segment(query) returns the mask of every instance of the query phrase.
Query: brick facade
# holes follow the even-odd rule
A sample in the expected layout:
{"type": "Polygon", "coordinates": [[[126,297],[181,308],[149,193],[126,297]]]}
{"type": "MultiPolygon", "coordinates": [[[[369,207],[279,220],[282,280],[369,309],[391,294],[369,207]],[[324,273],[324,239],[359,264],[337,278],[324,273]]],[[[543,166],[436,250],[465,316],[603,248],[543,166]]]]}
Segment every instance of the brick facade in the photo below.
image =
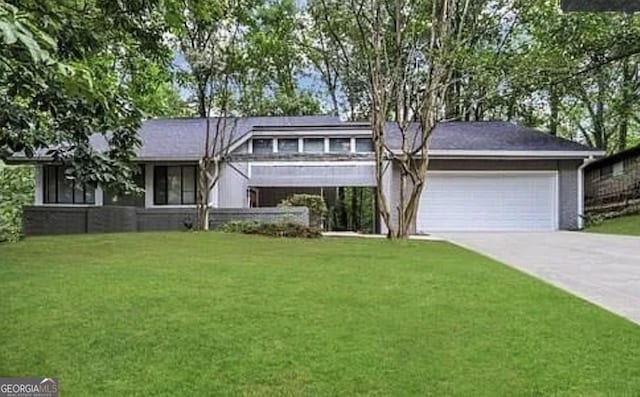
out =
{"type": "MultiPolygon", "coordinates": [[[[146,231],[175,230],[187,230],[189,225],[193,225],[196,215],[195,209],[189,208],[153,208],[119,207],[113,206],[95,207],[29,206],[24,208],[23,219],[23,230],[26,236],[43,235],[146,231]]],[[[210,228],[215,229],[230,221],[259,221],[265,223],[290,222],[309,225],[309,210],[305,207],[292,207],[280,208],[215,208],[210,210],[210,228]]]]}

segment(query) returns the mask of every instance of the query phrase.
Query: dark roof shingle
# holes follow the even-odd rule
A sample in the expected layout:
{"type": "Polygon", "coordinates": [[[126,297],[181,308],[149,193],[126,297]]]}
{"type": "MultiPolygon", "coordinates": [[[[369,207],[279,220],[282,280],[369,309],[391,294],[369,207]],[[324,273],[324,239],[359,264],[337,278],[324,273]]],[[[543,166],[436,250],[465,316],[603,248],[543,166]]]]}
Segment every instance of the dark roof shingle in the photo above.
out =
{"type": "MultiPolygon", "coordinates": [[[[594,151],[590,147],[545,133],[534,129],[522,127],[508,122],[491,122],[443,122],[437,126],[432,139],[431,150],[448,151],[564,151],[594,151]]],[[[143,122],[140,131],[142,145],[138,150],[138,157],[145,159],[193,159],[201,157],[204,150],[205,120],[201,118],[176,118],[174,119],[150,119],[143,122]]],[[[302,116],[298,117],[257,117],[239,118],[235,127],[232,131],[234,143],[254,130],[277,129],[289,130],[295,133],[296,127],[302,129],[326,129],[339,130],[368,129],[370,124],[359,122],[342,122],[338,117],[328,116],[302,116]]],[[[386,139],[390,147],[396,149],[400,149],[401,137],[396,124],[389,122],[385,128],[386,139]]],[[[104,136],[93,136],[91,141],[96,149],[101,150],[107,148],[104,136]]],[[[219,119],[211,118],[212,128],[219,119]]],[[[416,132],[419,124],[413,123],[412,127],[416,132]]],[[[13,158],[19,160],[21,155],[13,158]]]]}

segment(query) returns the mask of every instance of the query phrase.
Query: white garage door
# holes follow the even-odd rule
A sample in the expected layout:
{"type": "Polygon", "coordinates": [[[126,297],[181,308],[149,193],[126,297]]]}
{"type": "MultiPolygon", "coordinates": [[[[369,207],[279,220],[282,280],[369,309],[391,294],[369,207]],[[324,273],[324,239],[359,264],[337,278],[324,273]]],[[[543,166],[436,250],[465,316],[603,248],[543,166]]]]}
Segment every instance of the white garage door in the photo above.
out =
{"type": "Polygon", "coordinates": [[[426,188],[422,194],[416,225],[418,233],[426,233],[434,231],[506,231],[529,230],[554,230],[558,228],[557,204],[558,200],[557,189],[557,176],[555,172],[528,173],[465,173],[431,172],[427,178],[426,188]]]}

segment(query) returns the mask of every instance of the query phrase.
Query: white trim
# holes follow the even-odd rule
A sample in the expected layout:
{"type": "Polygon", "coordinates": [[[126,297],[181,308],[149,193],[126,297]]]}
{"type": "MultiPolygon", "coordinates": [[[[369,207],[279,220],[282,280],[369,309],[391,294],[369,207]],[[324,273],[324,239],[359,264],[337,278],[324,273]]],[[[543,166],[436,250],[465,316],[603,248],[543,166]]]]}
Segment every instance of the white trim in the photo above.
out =
{"type": "Polygon", "coordinates": [[[358,135],[365,136],[372,136],[371,131],[366,129],[360,130],[320,130],[305,130],[303,131],[299,130],[277,131],[262,130],[249,132],[247,135],[260,137],[269,136],[287,136],[291,137],[302,136],[316,136],[320,137],[329,136],[342,136],[349,137],[358,135]]]}
{"type": "Polygon", "coordinates": [[[160,209],[164,208],[171,209],[195,209],[197,206],[195,204],[183,205],[155,205],[155,204],[150,207],[146,207],[148,208],[155,209],[160,209]]]}
{"type": "Polygon", "coordinates": [[[584,212],[584,170],[586,166],[595,161],[593,157],[588,157],[590,158],[584,160],[582,166],[578,167],[577,174],[577,193],[578,195],[577,200],[578,204],[577,207],[578,217],[578,221],[577,225],[578,229],[582,229],[584,226],[584,218],[583,220],[584,212]]]}
{"type": "Polygon", "coordinates": [[[556,170],[556,174],[554,190],[555,188],[555,194],[552,194],[552,198],[555,198],[554,203],[554,220],[555,230],[560,230],[560,205],[561,201],[560,190],[560,170],[556,170]]]}
{"type": "Polygon", "coordinates": [[[351,137],[350,140],[350,153],[356,153],[356,137],[351,137]]]}
{"type": "Polygon", "coordinates": [[[99,185],[95,188],[94,193],[94,198],[95,206],[103,206],[104,202],[104,192],[101,186],[99,185]]]}
{"type": "Polygon", "coordinates": [[[40,206],[46,206],[46,207],[50,206],[55,207],[62,207],[81,208],[96,207],[96,205],[94,204],[81,204],[61,203],[44,203],[40,206]]]}
{"type": "Polygon", "coordinates": [[[489,156],[508,157],[539,157],[562,158],[582,158],[596,156],[604,156],[606,152],[600,151],[555,151],[533,150],[516,151],[510,150],[429,150],[429,156],[458,156],[467,157],[472,156],[485,157],[489,156]]]}
{"type": "Polygon", "coordinates": [[[43,183],[44,175],[44,170],[42,165],[35,165],[35,171],[34,175],[35,179],[34,204],[35,205],[43,205],[44,197],[44,190],[43,183]]]}
{"type": "Polygon", "coordinates": [[[462,175],[467,174],[531,174],[538,174],[536,175],[545,174],[559,174],[559,170],[428,170],[427,175],[427,182],[428,180],[428,174],[460,174],[462,175]]]}
{"type": "Polygon", "coordinates": [[[153,205],[154,171],[155,165],[145,163],[145,208],[151,208],[153,205]]]}
{"type": "MultiPolygon", "coordinates": [[[[249,171],[253,163],[257,166],[308,166],[315,167],[338,166],[370,166],[375,165],[375,161],[332,161],[253,161],[248,163],[249,171]]],[[[250,170],[248,175],[248,177],[252,176],[250,170]]]]}

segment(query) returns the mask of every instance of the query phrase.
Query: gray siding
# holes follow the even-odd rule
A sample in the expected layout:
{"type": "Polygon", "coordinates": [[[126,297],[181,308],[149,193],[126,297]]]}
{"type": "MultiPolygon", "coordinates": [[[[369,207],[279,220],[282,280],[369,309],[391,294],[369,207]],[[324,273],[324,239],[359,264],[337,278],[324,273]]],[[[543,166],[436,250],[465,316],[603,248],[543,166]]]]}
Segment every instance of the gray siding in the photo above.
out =
{"type": "Polygon", "coordinates": [[[578,182],[578,169],[582,162],[572,161],[558,161],[559,177],[559,222],[561,230],[575,230],[579,228],[578,182]]]}
{"type": "Polygon", "coordinates": [[[431,160],[429,166],[429,170],[438,170],[483,171],[483,170],[490,171],[502,170],[505,171],[515,171],[520,170],[524,171],[537,170],[556,170],[558,166],[558,162],[553,160],[431,160]]]}
{"type": "Polygon", "coordinates": [[[221,170],[221,175],[217,185],[218,195],[218,208],[244,208],[248,207],[247,191],[248,187],[248,163],[232,163],[232,165],[224,164],[221,170]]]}
{"type": "Polygon", "coordinates": [[[375,169],[373,165],[365,164],[359,164],[303,165],[262,165],[259,163],[253,163],[251,167],[251,174],[249,182],[249,186],[262,187],[330,187],[353,186],[375,186],[375,169]]]}

